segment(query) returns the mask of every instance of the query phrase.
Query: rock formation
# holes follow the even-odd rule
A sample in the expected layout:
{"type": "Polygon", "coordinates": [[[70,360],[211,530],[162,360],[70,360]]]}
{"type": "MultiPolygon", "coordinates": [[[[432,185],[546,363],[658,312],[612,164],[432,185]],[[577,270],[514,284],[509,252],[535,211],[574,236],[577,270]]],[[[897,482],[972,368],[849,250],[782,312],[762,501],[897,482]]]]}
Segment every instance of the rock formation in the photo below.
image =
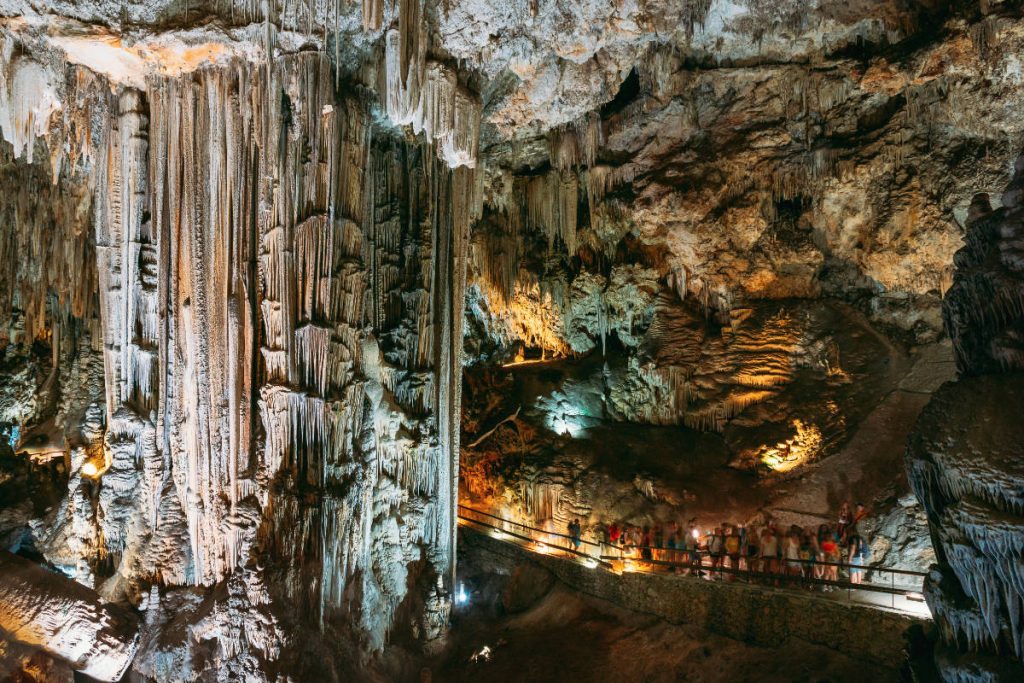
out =
{"type": "Polygon", "coordinates": [[[0,569],[3,573],[3,580],[0,584],[0,629],[15,642],[43,648],[47,653],[68,661],[78,670],[100,681],[119,681],[131,664],[139,643],[138,624],[134,614],[103,604],[96,595],[83,586],[60,575],[51,573],[31,562],[0,550],[0,569]]]}
{"type": "MultiPolygon", "coordinates": [[[[381,80],[406,81],[401,97],[423,142],[406,139],[374,124],[370,91],[339,94],[336,71],[322,51],[298,51],[261,64],[233,54],[169,74],[146,61],[144,73],[99,73],[63,61],[98,53],[59,45],[32,57],[24,37],[8,32],[0,108],[4,134],[13,148],[5,169],[24,168],[4,206],[12,217],[2,243],[11,293],[4,312],[18,327],[12,345],[50,336],[53,369],[68,404],[57,411],[72,449],[69,494],[37,544],[50,560],[109,599],[144,607],[152,631],[180,586],[239,586],[240,598],[217,602],[229,619],[192,634],[196,643],[212,638],[221,654],[205,663],[211,672],[235,666],[247,676],[266,676],[287,640],[278,620],[295,620],[344,633],[354,652],[378,653],[395,625],[430,643],[445,632],[454,572],[454,481],[458,442],[462,302],[470,224],[480,205],[474,165],[480,104],[448,72],[427,62],[422,50],[395,64],[389,51],[378,66],[381,80]],[[73,359],[101,353],[99,382],[72,376],[73,359]],[[246,619],[267,624],[262,635],[238,629],[246,619]]],[[[31,400],[7,421],[32,425],[31,400]]],[[[139,58],[121,46],[105,43],[119,59],[139,58]]]]}
{"type": "MultiPolygon", "coordinates": [[[[369,670],[390,641],[416,651],[438,647],[448,626],[455,569],[460,437],[491,427],[489,412],[462,411],[463,368],[486,373],[507,361],[572,360],[586,369],[536,401],[554,461],[579,465],[556,436],[597,421],[680,427],[740,468],[787,474],[837,452],[871,405],[889,395],[911,366],[900,344],[929,345],[942,335],[940,308],[966,224],[1004,226],[1002,218],[979,220],[971,197],[1004,185],[1024,132],[1021,60],[1024,22],[1015,3],[803,0],[445,0],[216,0],[0,0],[0,536],[11,548],[142,614],[135,674],[154,680],[340,680],[369,670]],[[34,499],[23,480],[50,487],[34,499]]],[[[1016,236],[989,227],[962,251],[945,321],[965,374],[1017,367],[1022,341],[1016,236]]],[[[491,453],[469,448],[468,470],[530,481],[517,489],[522,507],[548,517],[563,485],[535,462],[496,466],[491,453]]],[[[971,641],[997,650],[1020,646],[996,620],[971,641]]],[[[626,477],[631,493],[665,503],[646,472],[626,477]]],[[[512,420],[495,437],[528,441],[535,424],[512,420]]],[[[997,216],[1011,216],[1017,195],[1009,192],[997,216]]],[[[1005,602],[1005,623],[1016,624],[1017,602],[1005,602]]],[[[933,524],[945,513],[924,496],[933,524]]]]}
{"type": "Polygon", "coordinates": [[[943,386],[922,413],[908,446],[907,464],[914,490],[927,511],[938,562],[926,585],[926,598],[943,637],[935,660],[944,681],[1012,681],[1024,677],[1024,516],[1024,437],[1019,408],[1024,397],[1024,357],[1021,345],[1024,316],[1021,294],[1024,289],[1024,252],[1020,243],[1024,234],[1023,161],[1017,161],[1017,173],[1001,198],[1002,207],[993,210],[988,196],[980,195],[973,200],[964,247],[957,253],[954,281],[944,300],[944,320],[955,347],[960,380],[943,386]]]}

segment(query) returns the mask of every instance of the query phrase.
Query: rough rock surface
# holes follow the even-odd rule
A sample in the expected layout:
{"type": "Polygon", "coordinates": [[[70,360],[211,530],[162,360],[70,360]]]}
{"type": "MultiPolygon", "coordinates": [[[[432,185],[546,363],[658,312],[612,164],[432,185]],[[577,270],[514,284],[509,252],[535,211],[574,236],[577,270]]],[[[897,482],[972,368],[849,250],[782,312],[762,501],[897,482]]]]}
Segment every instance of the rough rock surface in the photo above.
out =
{"type": "MultiPolygon", "coordinates": [[[[398,629],[413,642],[432,643],[445,633],[454,576],[454,473],[458,432],[462,304],[469,225],[479,204],[472,166],[479,107],[448,71],[418,53],[390,68],[382,58],[379,77],[401,80],[400,105],[416,109],[409,124],[427,140],[407,139],[373,120],[381,99],[357,82],[341,95],[327,55],[314,49],[284,54],[267,66],[243,51],[197,47],[179,63],[164,62],[91,29],[41,34],[30,24],[4,28],[0,112],[9,193],[0,204],[9,220],[2,231],[4,352],[13,370],[2,396],[6,437],[22,426],[39,430],[71,466],[64,502],[33,522],[36,545],[48,562],[107,597],[147,611],[146,636],[136,669],[154,680],[235,677],[259,681],[279,668],[296,675],[320,666],[321,654],[282,645],[308,628],[348,647],[324,679],[343,680],[398,629]],[[190,586],[204,589],[183,634],[166,612],[190,586]],[[49,365],[27,352],[33,342],[53,349],[49,365]]],[[[13,445],[30,455],[33,432],[25,430],[13,445]]]]}
{"type": "Polygon", "coordinates": [[[138,621],[133,613],[106,605],[94,592],[63,576],[49,572],[30,561],[0,549],[0,634],[4,639],[30,646],[41,647],[44,651],[73,665],[75,669],[101,681],[119,681],[131,664],[139,644],[138,621]]]}
{"type": "MultiPolygon", "coordinates": [[[[587,540],[601,540],[607,524],[663,525],[695,518],[703,529],[723,522],[756,522],[770,516],[781,524],[811,527],[834,522],[842,501],[865,503],[870,513],[860,528],[872,541],[872,562],[924,572],[934,560],[924,515],[898,465],[906,437],[933,390],[954,374],[951,344],[941,343],[905,354],[848,307],[836,302],[758,303],[732,331],[709,331],[694,323],[680,331],[698,340],[688,346],[674,342],[681,334],[663,335],[664,349],[690,369],[690,401],[756,390],[758,397],[726,419],[719,433],[711,422],[694,423],[705,431],[671,423],[673,395],[658,381],[653,398],[649,384],[638,383],[636,368],[618,353],[575,361],[555,361],[496,370],[475,368],[466,371],[461,478],[463,504],[562,533],[573,518],[581,518],[587,540]],[[667,427],[634,413],[626,423],[616,409],[619,405],[666,415],[667,427]]],[[[672,362],[650,360],[647,377],[673,368],[672,362]]]]}
{"type": "Polygon", "coordinates": [[[954,281],[944,303],[944,318],[954,345],[961,378],[940,388],[924,411],[907,446],[907,464],[911,482],[928,515],[938,562],[926,586],[926,597],[944,640],[935,657],[945,681],[1012,681],[1024,675],[1024,591],[1022,587],[1024,540],[1024,437],[1019,408],[1024,400],[1024,357],[1021,353],[1021,320],[1020,294],[1024,285],[1024,262],[1020,257],[1020,236],[1024,234],[1023,175],[1018,161],[1018,173],[1002,197],[1002,207],[993,211],[986,197],[978,197],[973,204],[965,246],[957,255],[954,281]]]}

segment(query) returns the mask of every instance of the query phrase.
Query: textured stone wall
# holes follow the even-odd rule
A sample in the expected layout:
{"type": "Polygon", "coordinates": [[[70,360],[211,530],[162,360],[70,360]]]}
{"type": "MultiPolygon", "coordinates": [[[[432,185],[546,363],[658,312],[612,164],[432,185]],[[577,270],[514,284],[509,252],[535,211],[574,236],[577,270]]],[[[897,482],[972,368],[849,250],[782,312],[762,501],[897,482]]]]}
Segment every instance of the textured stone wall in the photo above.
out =
{"type": "Polygon", "coordinates": [[[911,484],[928,513],[938,564],[926,583],[926,596],[943,638],[935,656],[944,681],[1016,681],[1024,677],[1024,493],[1024,428],[1019,417],[1024,398],[1024,356],[1022,350],[1024,272],[1020,236],[1024,233],[1023,164],[1018,162],[1016,175],[1002,196],[1002,207],[993,211],[988,197],[978,196],[973,203],[964,248],[957,253],[955,280],[944,301],[944,320],[955,347],[960,380],[944,385],[925,408],[909,440],[906,459],[911,484]]]}
{"type": "Polygon", "coordinates": [[[0,635],[3,639],[42,649],[51,655],[67,661],[92,678],[103,681],[119,681],[131,663],[139,644],[138,619],[131,611],[105,604],[96,593],[79,584],[4,550],[0,550],[0,635]]]}

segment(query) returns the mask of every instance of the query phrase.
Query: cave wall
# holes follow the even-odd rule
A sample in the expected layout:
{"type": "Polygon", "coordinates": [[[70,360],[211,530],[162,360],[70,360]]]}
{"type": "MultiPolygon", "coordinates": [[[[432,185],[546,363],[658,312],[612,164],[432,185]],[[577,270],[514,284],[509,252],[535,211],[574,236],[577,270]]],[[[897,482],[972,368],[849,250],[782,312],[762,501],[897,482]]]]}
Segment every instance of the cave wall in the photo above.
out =
{"type": "Polygon", "coordinates": [[[1024,357],[1021,353],[1024,274],[1020,237],[1024,230],[1021,191],[1024,187],[1023,162],[1017,161],[1015,176],[1001,197],[1001,206],[995,210],[988,195],[977,195],[972,203],[965,246],[956,254],[954,281],[944,300],[944,322],[953,341],[960,379],[943,385],[924,410],[908,442],[906,461],[911,483],[927,513],[938,562],[926,581],[925,595],[942,637],[934,658],[944,681],[1012,681],[1024,676],[1024,593],[1021,580],[1024,575],[1024,471],[1024,436],[1020,420],[1020,406],[1024,396],[1024,357]]]}

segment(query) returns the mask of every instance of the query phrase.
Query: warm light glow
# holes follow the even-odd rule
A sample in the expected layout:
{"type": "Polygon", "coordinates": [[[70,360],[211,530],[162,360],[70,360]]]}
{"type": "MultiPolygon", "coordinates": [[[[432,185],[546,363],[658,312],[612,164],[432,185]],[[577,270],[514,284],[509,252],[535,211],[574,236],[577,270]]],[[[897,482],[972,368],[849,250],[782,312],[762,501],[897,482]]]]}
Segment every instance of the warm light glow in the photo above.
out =
{"type": "Polygon", "coordinates": [[[696,527],[692,531],[692,535],[694,539],[699,539],[700,535],[699,531],[696,527]]]}
{"type": "MultiPolygon", "coordinates": [[[[492,313],[508,331],[512,337],[522,340],[525,346],[532,349],[540,349],[542,358],[538,360],[524,360],[523,365],[548,361],[569,356],[572,349],[564,342],[562,324],[563,316],[560,304],[555,300],[550,292],[543,291],[537,282],[515,282],[511,299],[506,301],[499,289],[486,283],[489,279],[485,272],[481,289],[490,304],[492,313]]],[[[490,267],[489,259],[483,259],[482,265],[485,271],[490,267]]]]}
{"type": "Polygon", "coordinates": [[[788,472],[816,457],[822,444],[822,435],[818,427],[812,423],[805,424],[802,420],[794,419],[792,425],[796,432],[791,438],[772,447],[763,446],[760,456],[762,463],[772,470],[778,472],[788,472]]]}
{"type": "Polygon", "coordinates": [[[91,462],[87,462],[82,465],[81,471],[82,475],[88,477],[92,478],[97,476],[99,472],[96,466],[91,462]]]}

